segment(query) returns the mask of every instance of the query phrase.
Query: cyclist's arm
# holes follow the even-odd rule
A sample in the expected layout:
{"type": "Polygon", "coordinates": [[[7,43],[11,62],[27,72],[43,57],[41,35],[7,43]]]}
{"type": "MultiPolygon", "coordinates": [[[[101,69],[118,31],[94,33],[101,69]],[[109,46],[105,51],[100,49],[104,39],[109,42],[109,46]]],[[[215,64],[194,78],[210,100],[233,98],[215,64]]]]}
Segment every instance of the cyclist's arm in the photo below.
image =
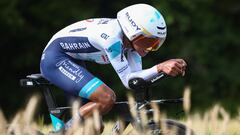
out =
{"type": "Polygon", "coordinates": [[[127,60],[129,64],[131,71],[132,72],[134,72],[142,70],[142,59],[140,55],[135,51],[128,49],[126,54],[127,60]]]}
{"type": "Polygon", "coordinates": [[[131,73],[129,77],[130,78],[141,77],[139,78],[147,79],[157,74],[158,74],[157,66],[151,67],[153,68],[145,69],[143,71],[142,66],[142,60],[140,55],[135,51],[133,51],[129,50],[127,53],[127,58],[131,71],[131,73]]]}
{"type": "Polygon", "coordinates": [[[130,56],[127,60],[123,53],[122,48],[121,41],[117,41],[109,46],[110,47],[105,48],[106,53],[114,69],[117,73],[122,82],[126,88],[129,88],[128,83],[129,80],[135,77],[140,77],[144,79],[146,79],[158,73],[157,70],[156,66],[153,67],[148,69],[142,70],[142,68],[141,63],[138,63],[137,59],[132,58],[131,64],[130,64],[128,60],[129,60],[131,59],[130,56]],[[133,66],[134,65],[136,66],[133,66]]]}

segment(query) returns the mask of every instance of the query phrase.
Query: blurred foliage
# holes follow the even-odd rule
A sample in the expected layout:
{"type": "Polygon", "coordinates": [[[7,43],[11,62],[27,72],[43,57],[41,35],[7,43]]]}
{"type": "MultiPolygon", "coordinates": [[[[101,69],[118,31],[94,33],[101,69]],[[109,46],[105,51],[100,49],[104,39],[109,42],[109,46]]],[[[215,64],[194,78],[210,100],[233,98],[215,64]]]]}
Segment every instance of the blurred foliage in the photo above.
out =
{"type": "MultiPolygon", "coordinates": [[[[0,23],[1,29],[0,33],[1,37],[1,68],[0,72],[2,77],[1,82],[0,107],[9,115],[25,102],[27,97],[32,94],[34,90],[25,90],[19,87],[18,81],[26,75],[39,72],[39,64],[41,53],[49,40],[54,33],[66,26],[77,21],[89,18],[106,17],[115,18],[117,11],[132,4],[139,3],[148,3],[158,8],[165,18],[168,26],[168,36],[166,41],[159,51],[150,54],[143,58],[144,68],[148,68],[162,61],[173,58],[184,58],[188,64],[188,70],[186,76],[166,80],[161,82],[159,86],[153,87],[155,98],[172,98],[182,96],[183,89],[187,85],[191,86],[192,92],[193,109],[203,110],[218,102],[222,103],[227,109],[234,114],[239,106],[240,84],[239,74],[240,64],[239,58],[240,46],[240,2],[236,0],[153,0],[146,1],[140,0],[131,1],[91,0],[86,1],[82,0],[71,0],[67,1],[59,0],[43,0],[39,1],[29,0],[1,0],[0,5],[0,23]]],[[[93,63],[87,63],[90,71],[103,80],[117,93],[119,99],[123,99],[127,91],[125,89],[110,65],[103,65],[96,67],[97,65],[93,63]]]]}

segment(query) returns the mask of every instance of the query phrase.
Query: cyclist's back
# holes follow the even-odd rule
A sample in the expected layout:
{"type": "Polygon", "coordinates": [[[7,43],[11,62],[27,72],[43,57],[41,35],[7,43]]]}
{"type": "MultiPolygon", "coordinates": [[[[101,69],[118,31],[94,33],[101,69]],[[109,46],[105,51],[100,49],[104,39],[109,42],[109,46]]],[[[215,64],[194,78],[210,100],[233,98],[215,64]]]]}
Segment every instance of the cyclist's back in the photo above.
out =
{"type": "Polygon", "coordinates": [[[118,23],[116,19],[100,18],[98,19],[90,19],[78,22],[68,26],[61,30],[53,36],[45,50],[47,50],[50,44],[55,46],[56,48],[60,48],[61,52],[63,52],[69,55],[74,58],[83,60],[92,61],[103,64],[109,63],[105,53],[104,48],[107,48],[107,46],[113,44],[110,42],[117,42],[117,41],[121,42],[122,32],[118,23]]]}

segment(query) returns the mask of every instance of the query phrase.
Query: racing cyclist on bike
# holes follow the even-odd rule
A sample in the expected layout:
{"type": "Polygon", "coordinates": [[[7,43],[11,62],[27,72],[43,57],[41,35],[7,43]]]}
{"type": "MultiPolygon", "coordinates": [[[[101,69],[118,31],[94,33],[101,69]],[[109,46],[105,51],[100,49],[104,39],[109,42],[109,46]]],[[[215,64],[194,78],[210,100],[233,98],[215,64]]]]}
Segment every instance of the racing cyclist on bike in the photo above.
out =
{"type": "Polygon", "coordinates": [[[142,64],[141,57],[145,56],[148,52],[158,50],[163,43],[166,37],[167,29],[165,21],[160,12],[150,5],[144,4],[136,4],[120,10],[117,14],[117,18],[112,19],[108,18],[98,18],[85,20],[77,22],[64,28],[55,34],[48,43],[43,52],[40,65],[41,73],[45,78],[55,85],[63,89],[66,93],[88,99],[90,101],[79,108],[79,117],[84,118],[92,115],[94,109],[98,109],[101,115],[105,114],[111,109],[115,102],[116,97],[114,91],[101,80],[89,72],[85,66],[84,61],[92,61],[101,64],[111,64],[125,87],[129,89],[128,80],[135,77],[139,77],[146,79],[161,72],[165,72],[167,75],[174,76],[185,73],[186,63],[183,59],[171,59],[158,64],[148,69],[142,69],[142,64]]]}

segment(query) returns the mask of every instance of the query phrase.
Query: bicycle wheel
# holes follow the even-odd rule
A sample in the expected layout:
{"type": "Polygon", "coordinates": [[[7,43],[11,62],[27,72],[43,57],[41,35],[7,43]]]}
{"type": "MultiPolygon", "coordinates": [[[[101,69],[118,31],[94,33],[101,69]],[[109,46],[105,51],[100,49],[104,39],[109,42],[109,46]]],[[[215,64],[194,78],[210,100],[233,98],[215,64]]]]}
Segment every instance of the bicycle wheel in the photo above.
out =
{"type": "Polygon", "coordinates": [[[183,124],[179,122],[173,120],[167,119],[160,121],[160,125],[155,123],[156,122],[150,121],[152,122],[149,122],[148,126],[151,131],[152,134],[155,135],[163,135],[161,134],[166,135],[186,135],[188,131],[190,134],[188,135],[194,135],[194,133],[192,129],[188,128],[183,124]]]}
{"type": "MultiPolygon", "coordinates": [[[[150,129],[150,133],[153,135],[185,135],[188,133],[186,132],[190,132],[190,134],[188,135],[194,135],[194,134],[193,130],[188,128],[183,124],[179,122],[173,120],[167,119],[163,120],[161,120],[160,123],[162,124],[158,124],[153,121],[150,121],[147,126],[148,128],[148,132],[150,129]],[[189,131],[187,131],[188,129],[189,131]]],[[[135,124],[132,124],[134,129],[128,131],[127,134],[128,135],[135,134],[137,133],[133,131],[135,130],[139,130],[139,128],[135,128],[137,127],[133,125],[135,124]]]]}

